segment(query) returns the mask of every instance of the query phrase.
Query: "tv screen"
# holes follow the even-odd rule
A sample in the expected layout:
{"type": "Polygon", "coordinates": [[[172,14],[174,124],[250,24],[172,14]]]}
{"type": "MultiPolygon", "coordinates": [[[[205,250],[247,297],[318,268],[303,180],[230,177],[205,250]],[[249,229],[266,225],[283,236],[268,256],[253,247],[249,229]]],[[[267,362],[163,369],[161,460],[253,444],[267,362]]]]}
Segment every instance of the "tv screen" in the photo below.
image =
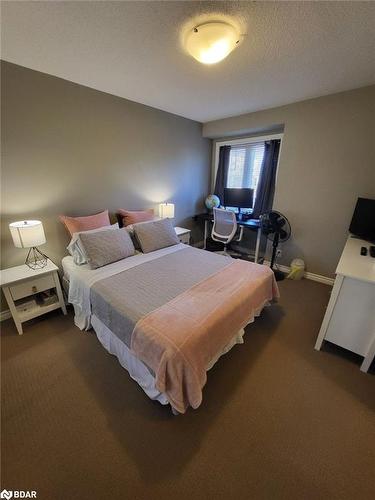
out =
{"type": "Polygon", "coordinates": [[[371,199],[362,198],[358,198],[352,219],[349,229],[350,233],[360,238],[371,242],[375,242],[375,200],[371,199]]]}
{"type": "Polygon", "coordinates": [[[228,207],[247,208],[253,208],[253,189],[247,188],[224,188],[224,206],[228,207]]]}

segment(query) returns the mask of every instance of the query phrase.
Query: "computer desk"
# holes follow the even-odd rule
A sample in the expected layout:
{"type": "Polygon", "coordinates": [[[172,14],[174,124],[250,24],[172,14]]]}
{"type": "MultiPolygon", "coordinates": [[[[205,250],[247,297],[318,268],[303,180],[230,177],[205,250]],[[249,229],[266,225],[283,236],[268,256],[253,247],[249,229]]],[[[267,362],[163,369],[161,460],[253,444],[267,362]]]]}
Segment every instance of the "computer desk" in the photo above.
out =
{"type": "MultiPolygon", "coordinates": [[[[261,239],[261,223],[259,219],[251,219],[243,221],[237,220],[238,225],[248,229],[257,231],[257,235],[255,253],[254,262],[257,263],[259,259],[259,251],[261,239]]],[[[204,221],[204,242],[203,249],[206,249],[209,229],[209,223],[213,223],[213,214],[207,213],[197,214],[199,215],[194,216],[194,220],[199,221],[204,221]]]]}

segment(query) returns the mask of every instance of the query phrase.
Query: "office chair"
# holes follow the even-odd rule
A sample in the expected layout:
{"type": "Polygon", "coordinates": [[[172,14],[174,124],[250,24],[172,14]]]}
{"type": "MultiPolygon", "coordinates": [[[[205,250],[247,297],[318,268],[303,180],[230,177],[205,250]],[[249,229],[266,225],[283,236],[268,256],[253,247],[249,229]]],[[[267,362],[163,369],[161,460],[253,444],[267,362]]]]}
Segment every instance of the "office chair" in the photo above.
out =
{"type": "Polygon", "coordinates": [[[243,228],[241,225],[239,235],[235,240],[234,238],[236,234],[238,225],[237,226],[236,214],[231,211],[223,209],[213,208],[214,219],[214,223],[212,229],[211,236],[214,241],[220,242],[224,244],[224,251],[215,252],[223,255],[230,256],[239,256],[241,255],[234,252],[227,252],[227,245],[232,241],[241,241],[243,234],[243,228]]]}

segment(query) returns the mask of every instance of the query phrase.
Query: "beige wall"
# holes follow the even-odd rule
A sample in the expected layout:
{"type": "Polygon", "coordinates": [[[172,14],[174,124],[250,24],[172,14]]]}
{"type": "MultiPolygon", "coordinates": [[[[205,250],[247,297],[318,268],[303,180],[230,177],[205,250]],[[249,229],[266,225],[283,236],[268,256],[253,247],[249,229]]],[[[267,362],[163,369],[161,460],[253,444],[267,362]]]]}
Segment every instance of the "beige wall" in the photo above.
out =
{"type": "MultiPolygon", "coordinates": [[[[47,242],[41,249],[59,264],[70,238],[58,219],[58,214],[87,215],[109,208],[112,213],[118,208],[141,209],[152,207],[163,201],[174,201],[176,208],[175,222],[180,225],[192,227],[191,216],[202,210],[204,198],[209,189],[211,141],[202,138],[202,124],[193,121],[12,64],[2,62],[2,185],[1,268],[23,263],[26,251],[13,246],[8,227],[9,222],[26,218],[43,220],[47,242]]],[[[195,227],[193,235],[196,241],[203,238],[195,227]]]]}
{"type": "MultiPolygon", "coordinates": [[[[41,248],[57,262],[64,254],[69,238],[57,218],[58,214],[85,215],[109,208],[112,213],[119,207],[138,209],[156,206],[159,201],[170,200],[176,202],[176,223],[192,227],[191,216],[200,211],[210,183],[210,141],[203,138],[201,124],[139,104],[8,63],[2,63],[2,199],[1,268],[23,263],[26,251],[14,248],[8,228],[8,222],[26,218],[40,218],[45,226],[47,244],[41,248]]],[[[375,197],[375,143],[374,138],[375,86],[364,88],[258,112],[206,123],[203,128],[205,138],[220,138],[260,133],[285,129],[280,161],[274,207],[287,215],[292,223],[293,239],[283,247],[283,262],[288,264],[294,256],[304,257],[310,272],[332,276],[343,246],[357,196],[375,197]]],[[[195,241],[202,239],[199,228],[193,228],[195,241]]]]}
{"type": "Polygon", "coordinates": [[[301,257],[305,259],[308,271],[332,277],[343,248],[357,196],[375,198],[375,85],[360,89],[301,102],[281,107],[205,123],[203,127],[203,135],[209,139],[252,134],[284,128],[284,135],[278,173],[274,207],[287,215],[292,225],[293,238],[282,247],[283,253],[282,263],[289,264],[292,258],[301,257]]]}

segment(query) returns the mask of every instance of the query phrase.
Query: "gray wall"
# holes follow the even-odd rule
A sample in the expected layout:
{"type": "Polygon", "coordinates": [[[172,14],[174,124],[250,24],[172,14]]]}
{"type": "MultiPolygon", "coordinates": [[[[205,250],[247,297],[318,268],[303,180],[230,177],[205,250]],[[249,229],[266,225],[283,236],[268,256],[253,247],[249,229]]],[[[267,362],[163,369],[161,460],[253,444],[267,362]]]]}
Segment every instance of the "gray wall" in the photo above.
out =
{"type": "MultiPolygon", "coordinates": [[[[2,144],[1,269],[24,262],[26,251],[13,246],[8,226],[9,222],[25,219],[41,219],[44,225],[47,243],[40,248],[58,264],[65,253],[69,238],[65,229],[58,219],[60,213],[74,216],[92,214],[107,208],[113,213],[117,208],[140,209],[155,207],[164,200],[175,202],[176,213],[175,224],[192,227],[191,216],[203,210],[203,201],[209,190],[211,141],[202,137],[202,124],[193,121],[12,64],[1,62],[2,144]]],[[[199,229],[194,227],[193,236],[197,242],[202,239],[199,229]]]]}
{"type": "Polygon", "coordinates": [[[356,201],[358,196],[375,198],[375,86],[363,88],[262,111],[205,123],[203,127],[203,136],[211,138],[222,138],[278,130],[284,126],[284,136],[279,165],[274,207],[287,215],[292,225],[293,238],[282,247],[283,256],[280,262],[288,265],[293,257],[304,257],[309,271],[332,277],[347,236],[348,228],[356,201]]]}

